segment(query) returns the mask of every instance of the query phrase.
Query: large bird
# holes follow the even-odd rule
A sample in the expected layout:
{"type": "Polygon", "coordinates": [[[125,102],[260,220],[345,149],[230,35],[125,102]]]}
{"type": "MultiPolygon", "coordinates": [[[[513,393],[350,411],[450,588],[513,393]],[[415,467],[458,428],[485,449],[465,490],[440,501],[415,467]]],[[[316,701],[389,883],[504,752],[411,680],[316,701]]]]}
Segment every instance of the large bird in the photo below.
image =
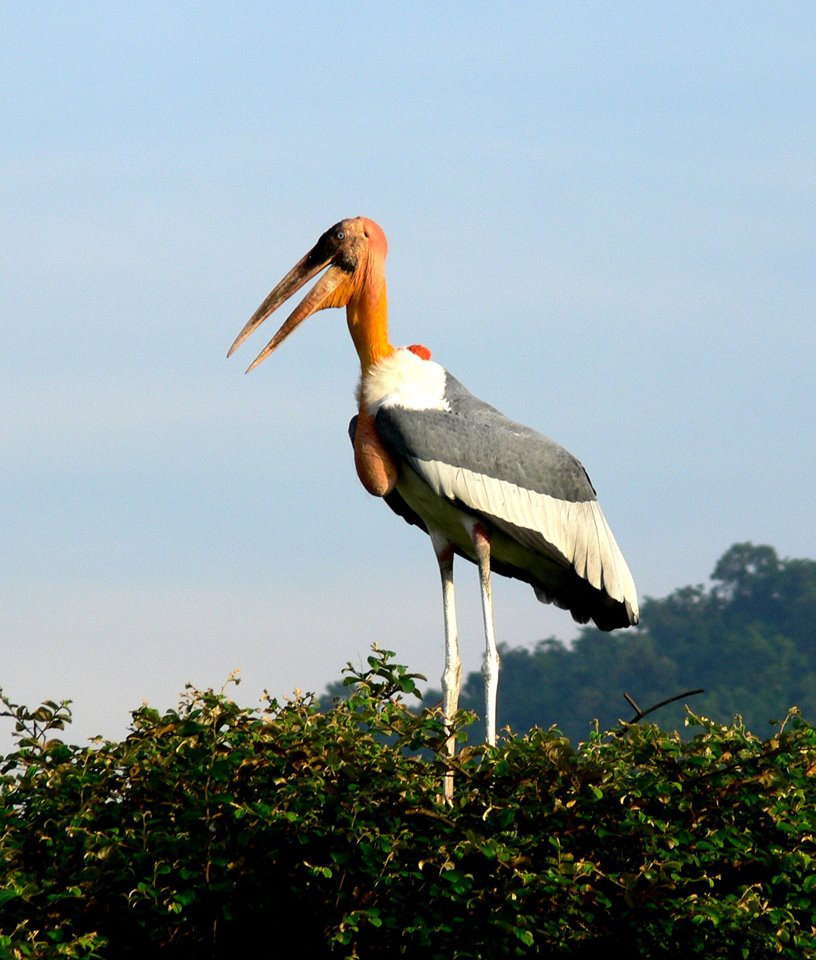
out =
{"type": "MultiPolygon", "coordinates": [[[[388,337],[385,265],[387,242],[383,230],[367,217],[344,219],[330,228],[269,294],[232,343],[228,356],[279,306],[325,268],[325,272],[249,367],[249,372],[273,352],[303,320],[318,310],[345,305],[348,327],[361,363],[357,414],[350,426],[357,474],[368,492],[384,499],[394,511],[429,534],[438,562],[442,581],[446,652],[442,679],[444,716],[450,721],[456,710],[462,681],[453,587],[453,558],[456,553],[478,565],[486,642],[484,662],[486,740],[495,744],[499,657],[494,634],[490,575],[492,571],[531,583],[538,599],[568,609],[578,623],[592,622],[605,631],[638,623],[638,605],[633,578],[603,514],[587,472],[574,456],[550,439],[510,419],[474,396],[419,345],[395,348],[388,337]]],[[[453,737],[446,747],[453,754],[453,737]]]]}

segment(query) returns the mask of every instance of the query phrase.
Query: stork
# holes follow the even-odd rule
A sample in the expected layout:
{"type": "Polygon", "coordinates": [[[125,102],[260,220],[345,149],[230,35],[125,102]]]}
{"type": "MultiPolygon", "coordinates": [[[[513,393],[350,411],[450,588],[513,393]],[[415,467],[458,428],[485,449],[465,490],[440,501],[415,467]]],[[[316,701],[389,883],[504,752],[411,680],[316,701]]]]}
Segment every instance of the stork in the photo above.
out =
{"type": "MultiPolygon", "coordinates": [[[[445,663],[442,679],[443,713],[449,724],[456,712],[462,680],[454,598],[453,559],[457,554],[478,565],[485,636],[484,660],[486,741],[492,746],[496,740],[496,707],[499,661],[493,622],[491,570],[529,583],[540,601],[567,609],[578,623],[594,622],[604,632],[638,623],[638,605],[633,578],[603,514],[587,472],[576,458],[548,437],[509,419],[471,393],[419,345],[395,348],[389,341],[385,271],[387,243],[383,229],[370,219],[359,217],[340,221],[324,233],[310,251],[275,286],[232,343],[228,356],[277,308],[322,271],[326,271],[247,369],[248,373],[270,355],[308,316],[322,309],[345,306],[348,327],[361,364],[357,414],[350,425],[357,474],[368,493],[383,498],[393,511],[429,534],[440,571],[444,611],[445,663]]],[[[452,756],[455,746],[452,734],[446,748],[452,756]]]]}

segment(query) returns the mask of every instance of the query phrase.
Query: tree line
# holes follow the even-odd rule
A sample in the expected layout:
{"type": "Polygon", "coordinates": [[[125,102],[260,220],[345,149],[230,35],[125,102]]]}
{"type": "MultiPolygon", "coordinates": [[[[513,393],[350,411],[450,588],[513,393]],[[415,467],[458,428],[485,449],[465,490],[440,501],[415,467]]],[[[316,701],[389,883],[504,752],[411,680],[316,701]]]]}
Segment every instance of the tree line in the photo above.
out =
{"type": "MultiPolygon", "coordinates": [[[[682,729],[688,708],[719,723],[728,724],[738,715],[757,736],[767,736],[773,722],[781,720],[794,705],[807,717],[816,718],[816,560],[780,558],[773,546],[738,543],[729,548],[715,565],[710,584],[681,587],[663,599],[647,598],[642,606],[639,628],[608,634],[586,626],[569,645],[553,637],[539,641],[532,649],[503,645],[498,715],[499,725],[520,734],[534,727],[556,727],[574,743],[585,740],[596,726],[605,731],[636,716],[634,708],[623,698],[626,693],[644,710],[675,695],[702,688],[704,692],[662,708],[648,717],[665,729],[682,729]]],[[[460,708],[483,714],[483,681],[479,672],[472,672],[463,685],[460,708]]],[[[440,702],[441,692],[430,688],[423,697],[425,706],[440,702]]]]}

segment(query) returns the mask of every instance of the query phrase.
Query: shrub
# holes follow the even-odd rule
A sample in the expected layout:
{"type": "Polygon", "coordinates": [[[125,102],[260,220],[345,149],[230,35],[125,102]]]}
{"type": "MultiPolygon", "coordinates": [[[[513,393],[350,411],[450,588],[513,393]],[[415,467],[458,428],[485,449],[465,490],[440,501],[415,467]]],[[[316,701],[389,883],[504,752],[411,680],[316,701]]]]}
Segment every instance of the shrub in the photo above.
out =
{"type": "MultiPolygon", "coordinates": [[[[54,736],[70,717],[67,704],[50,702],[33,711],[3,700],[17,726],[18,746],[0,765],[0,957],[233,957],[244,951],[265,957],[291,941],[309,958],[422,958],[595,957],[612,948],[635,957],[815,958],[816,732],[795,711],[763,742],[738,722],[726,727],[690,715],[691,740],[638,724],[614,736],[594,735],[574,750],[555,728],[505,740],[497,748],[466,748],[452,761],[441,750],[446,730],[438,712],[408,710],[403,697],[416,695],[415,677],[375,649],[365,672],[351,673],[352,696],[323,711],[311,697],[266,701],[260,710],[241,708],[224,692],[189,690],[179,708],[162,713],[146,706],[134,711],[132,732],[125,740],[75,747],[54,736]],[[440,798],[443,772],[454,767],[457,788],[451,805],[440,798]]],[[[470,718],[459,715],[459,734],[470,718]]]]}

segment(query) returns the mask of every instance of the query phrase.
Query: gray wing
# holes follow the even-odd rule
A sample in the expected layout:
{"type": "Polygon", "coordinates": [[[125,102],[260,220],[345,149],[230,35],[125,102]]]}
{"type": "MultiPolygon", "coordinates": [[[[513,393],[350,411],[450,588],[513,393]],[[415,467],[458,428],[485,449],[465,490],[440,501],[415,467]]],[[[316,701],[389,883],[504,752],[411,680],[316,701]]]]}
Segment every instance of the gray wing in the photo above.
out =
{"type": "Polygon", "coordinates": [[[393,431],[395,441],[402,437],[401,452],[426,461],[445,459],[450,465],[464,468],[488,478],[498,479],[524,489],[569,501],[596,500],[596,494],[588,475],[580,461],[553,440],[524,425],[511,420],[493,407],[476,397],[451,375],[447,374],[445,395],[451,412],[437,410],[413,411],[400,408],[381,408],[377,416],[377,427],[393,431]]]}
{"type": "Polygon", "coordinates": [[[381,407],[376,416],[376,427],[383,441],[403,460],[408,462],[418,475],[438,495],[484,517],[532,551],[571,566],[579,576],[629,608],[637,618],[636,593],[632,577],[598,503],[595,491],[583,465],[559,444],[528,427],[513,421],[470,393],[448,373],[445,395],[451,411],[381,407]]]}

